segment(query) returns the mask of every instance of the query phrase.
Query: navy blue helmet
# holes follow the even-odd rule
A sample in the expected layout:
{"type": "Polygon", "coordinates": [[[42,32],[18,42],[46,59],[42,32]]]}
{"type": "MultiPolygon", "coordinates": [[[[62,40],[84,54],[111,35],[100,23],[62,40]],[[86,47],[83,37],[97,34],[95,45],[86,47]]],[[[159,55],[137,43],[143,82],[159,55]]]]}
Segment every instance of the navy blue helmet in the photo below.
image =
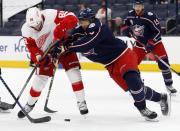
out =
{"type": "Polygon", "coordinates": [[[144,1],[142,0],[134,0],[134,2],[132,3],[137,4],[144,4],[144,1]]]}
{"type": "Polygon", "coordinates": [[[78,16],[79,20],[87,20],[95,17],[95,13],[93,9],[87,8],[85,9],[80,10],[79,15],[78,16]]]}

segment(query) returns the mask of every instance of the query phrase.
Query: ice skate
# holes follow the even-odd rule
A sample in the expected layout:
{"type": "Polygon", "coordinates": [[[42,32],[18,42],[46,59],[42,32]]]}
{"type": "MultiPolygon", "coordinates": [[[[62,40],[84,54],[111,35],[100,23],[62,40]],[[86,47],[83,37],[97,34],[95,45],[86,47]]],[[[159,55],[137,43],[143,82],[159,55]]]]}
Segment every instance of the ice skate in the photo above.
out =
{"type": "Polygon", "coordinates": [[[170,101],[168,99],[169,96],[166,94],[161,94],[161,99],[160,103],[161,109],[162,114],[166,116],[170,113],[170,101]]]}
{"type": "MultiPolygon", "coordinates": [[[[24,109],[27,113],[31,112],[35,105],[36,104],[32,105],[32,106],[27,103],[24,108],[24,109]]],[[[24,118],[25,116],[25,114],[20,110],[18,113],[18,117],[20,118],[24,118]]]]}
{"type": "Polygon", "coordinates": [[[81,115],[87,115],[89,111],[88,110],[86,103],[86,101],[81,101],[83,102],[77,102],[78,107],[81,115]]]}
{"type": "Polygon", "coordinates": [[[171,94],[169,95],[175,96],[177,92],[177,90],[172,86],[166,86],[167,91],[171,94]]]}
{"type": "Polygon", "coordinates": [[[147,108],[146,108],[142,110],[139,110],[141,114],[145,119],[145,120],[150,121],[159,121],[155,118],[157,118],[157,113],[152,111],[147,108]]]}

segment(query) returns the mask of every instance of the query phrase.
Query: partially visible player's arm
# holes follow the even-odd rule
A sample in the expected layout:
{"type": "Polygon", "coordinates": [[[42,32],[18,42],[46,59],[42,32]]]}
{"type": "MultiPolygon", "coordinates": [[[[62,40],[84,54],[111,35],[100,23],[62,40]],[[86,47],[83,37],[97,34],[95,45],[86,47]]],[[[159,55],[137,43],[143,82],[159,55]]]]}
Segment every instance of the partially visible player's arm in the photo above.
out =
{"type": "Polygon", "coordinates": [[[30,53],[31,57],[31,58],[35,64],[36,63],[37,63],[38,60],[37,60],[36,56],[40,56],[38,55],[42,56],[43,54],[43,52],[38,48],[34,39],[30,37],[25,37],[23,36],[26,46],[28,49],[30,53]]]}
{"type": "Polygon", "coordinates": [[[100,27],[93,31],[88,34],[80,39],[80,40],[75,41],[68,46],[70,47],[68,47],[70,51],[75,52],[86,52],[93,48],[93,47],[105,38],[105,34],[102,32],[102,28],[100,25],[100,27]]]}
{"type": "Polygon", "coordinates": [[[76,16],[75,17],[74,13],[65,11],[58,10],[57,13],[57,15],[54,22],[55,22],[56,26],[57,25],[55,30],[54,31],[54,35],[55,39],[61,40],[65,37],[66,39],[67,35],[67,30],[71,29],[75,26],[77,25],[78,20],[76,16]]]}
{"type": "Polygon", "coordinates": [[[121,29],[123,35],[129,37],[131,37],[131,34],[132,32],[130,28],[131,24],[130,24],[128,16],[127,16],[125,20],[124,18],[124,23],[122,24],[121,29]]]}
{"type": "Polygon", "coordinates": [[[152,33],[151,34],[151,38],[147,41],[151,41],[151,44],[154,45],[161,39],[161,28],[158,18],[153,13],[149,12],[148,11],[149,18],[145,19],[148,21],[148,24],[150,28],[152,33]]]}

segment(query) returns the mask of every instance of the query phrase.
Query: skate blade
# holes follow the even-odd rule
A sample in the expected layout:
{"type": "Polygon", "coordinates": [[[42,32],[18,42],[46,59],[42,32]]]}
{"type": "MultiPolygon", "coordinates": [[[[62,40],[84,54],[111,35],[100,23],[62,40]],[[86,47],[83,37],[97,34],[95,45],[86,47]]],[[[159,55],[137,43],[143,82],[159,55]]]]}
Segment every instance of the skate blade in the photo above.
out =
{"type": "Polygon", "coordinates": [[[169,93],[168,100],[168,108],[169,108],[167,116],[170,116],[171,112],[171,99],[172,95],[170,94],[169,93]]]}
{"type": "Polygon", "coordinates": [[[173,97],[176,97],[177,95],[177,93],[171,93],[170,91],[169,95],[173,97]]]}
{"type": "Polygon", "coordinates": [[[85,119],[89,118],[88,117],[88,113],[81,116],[84,118],[85,119]]]}
{"type": "Polygon", "coordinates": [[[9,109],[5,110],[4,110],[0,108],[0,113],[10,113],[10,110],[9,109]]]}
{"type": "Polygon", "coordinates": [[[151,122],[159,122],[159,120],[157,118],[151,119],[145,117],[145,120],[151,122]]]}

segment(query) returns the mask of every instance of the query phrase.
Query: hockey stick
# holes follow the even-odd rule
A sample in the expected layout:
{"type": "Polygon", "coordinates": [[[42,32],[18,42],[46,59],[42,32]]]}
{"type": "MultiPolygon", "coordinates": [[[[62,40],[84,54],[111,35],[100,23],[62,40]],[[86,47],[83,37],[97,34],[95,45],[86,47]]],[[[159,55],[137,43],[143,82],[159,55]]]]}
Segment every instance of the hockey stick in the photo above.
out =
{"type": "Polygon", "coordinates": [[[49,88],[48,93],[46,99],[46,101],[44,107],[44,111],[45,111],[49,113],[54,113],[58,111],[54,111],[49,108],[48,107],[47,105],[48,103],[51,90],[54,79],[55,74],[58,62],[59,59],[56,59],[55,66],[53,72],[53,76],[52,76],[49,88]]]}
{"type": "MultiPolygon", "coordinates": [[[[19,94],[17,98],[17,100],[19,100],[26,87],[30,80],[37,68],[37,64],[33,69],[25,83],[19,94]]],[[[13,104],[9,104],[4,102],[0,103],[0,108],[4,109],[2,110],[14,109],[14,108],[16,104],[16,100],[13,104]]],[[[42,60],[51,48],[51,47],[57,43],[57,41],[53,43],[52,41],[51,43],[48,48],[47,48],[43,54],[43,55],[40,59],[41,62],[42,60]]]]}
{"type": "Polygon", "coordinates": [[[0,74],[0,79],[6,88],[13,98],[17,104],[18,104],[22,111],[26,116],[29,120],[30,122],[35,123],[40,123],[47,122],[51,120],[51,117],[49,116],[38,118],[35,119],[29,116],[27,112],[26,112],[22,106],[13,93],[8,86],[0,74]]]}
{"type": "MultiPolygon", "coordinates": [[[[167,67],[171,70],[176,74],[179,76],[180,76],[180,72],[175,71],[174,69],[163,60],[153,52],[151,50],[151,52],[153,55],[154,56],[167,67]]],[[[143,46],[144,50],[145,49],[144,45],[133,35],[131,34],[132,37],[142,46],[143,46]]]]}

